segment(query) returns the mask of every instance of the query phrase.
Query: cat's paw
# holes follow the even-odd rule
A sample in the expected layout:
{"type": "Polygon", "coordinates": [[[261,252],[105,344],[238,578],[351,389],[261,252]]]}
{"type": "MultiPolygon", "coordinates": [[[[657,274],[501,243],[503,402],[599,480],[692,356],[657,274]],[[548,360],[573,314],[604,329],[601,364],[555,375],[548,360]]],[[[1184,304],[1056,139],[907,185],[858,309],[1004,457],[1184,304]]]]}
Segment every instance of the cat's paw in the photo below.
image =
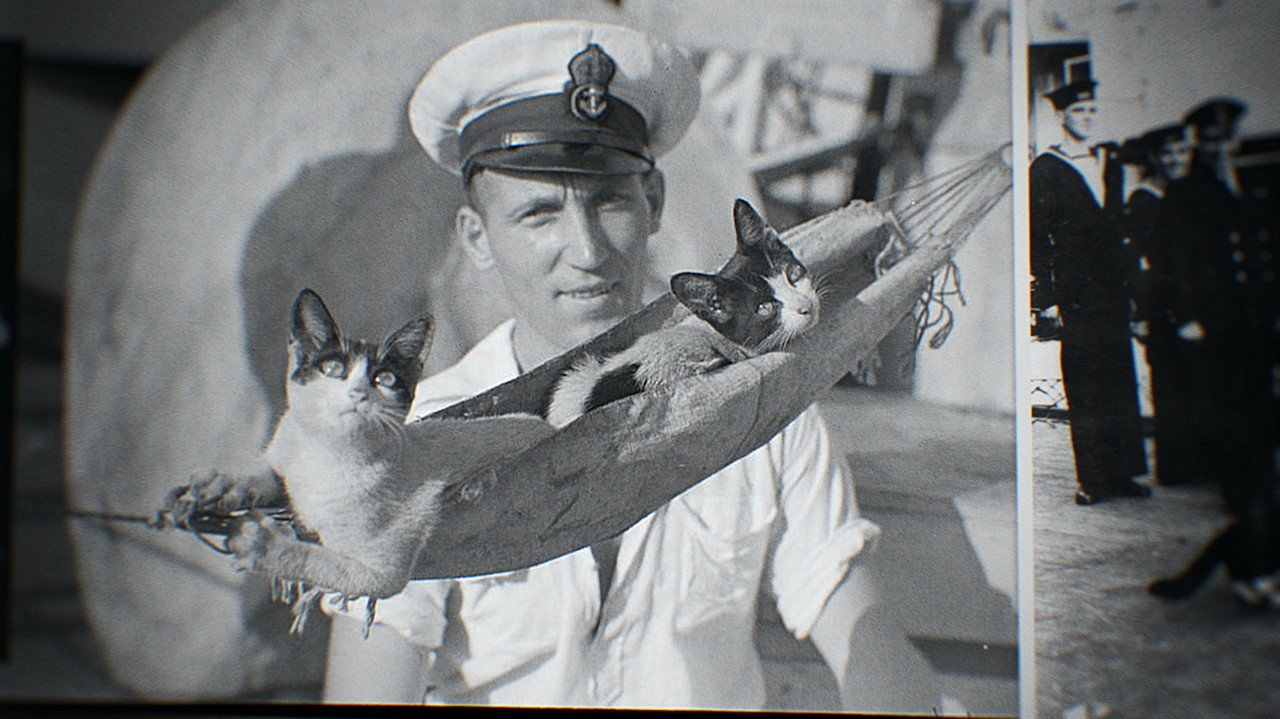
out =
{"type": "Polygon", "coordinates": [[[260,512],[253,510],[238,521],[235,529],[228,538],[226,546],[233,556],[232,563],[237,570],[280,576],[281,557],[284,550],[289,544],[297,541],[293,531],[286,525],[260,512]]]}
{"type": "Polygon", "coordinates": [[[265,506],[278,502],[281,494],[278,479],[269,471],[259,474],[233,474],[214,469],[195,471],[189,477],[189,483],[174,488],[166,495],[159,516],[166,516],[178,526],[187,527],[194,514],[207,511],[228,512],[256,506],[265,506]]]}

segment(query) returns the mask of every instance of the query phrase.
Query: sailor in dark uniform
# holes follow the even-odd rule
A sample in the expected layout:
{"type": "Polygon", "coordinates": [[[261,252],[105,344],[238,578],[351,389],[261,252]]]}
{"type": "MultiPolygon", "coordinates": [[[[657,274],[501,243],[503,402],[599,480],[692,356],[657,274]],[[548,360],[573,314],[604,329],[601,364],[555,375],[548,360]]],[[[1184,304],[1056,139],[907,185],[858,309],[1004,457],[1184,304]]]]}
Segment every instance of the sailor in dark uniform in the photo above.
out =
{"type": "Polygon", "coordinates": [[[1174,267],[1185,267],[1185,262],[1171,257],[1171,244],[1163,229],[1162,215],[1165,192],[1169,183],[1187,176],[1195,143],[1190,126],[1180,123],[1153,130],[1126,144],[1128,161],[1140,167],[1139,178],[1125,205],[1124,230],[1131,257],[1130,269],[1134,271],[1135,332],[1145,343],[1154,415],[1156,474],[1159,483],[1171,485],[1197,481],[1200,477],[1196,468],[1198,459],[1194,438],[1195,406],[1190,400],[1197,380],[1192,359],[1199,348],[1179,336],[1170,315],[1170,303],[1183,286],[1183,279],[1175,274],[1174,267]]]}
{"type": "Polygon", "coordinates": [[[1233,160],[1238,149],[1237,126],[1246,106],[1232,99],[1214,99],[1191,111],[1184,120],[1195,129],[1197,146],[1190,174],[1168,186],[1163,224],[1177,259],[1185,264],[1174,271],[1185,279],[1169,308],[1180,336],[1195,343],[1199,351],[1195,368],[1197,396],[1199,471],[1207,478],[1221,481],[1228,508],[1233,514],[1251,510],[1275,490],[1277,346],[1278,301],[1276,244],[1271,197],[1257,197],[1251,188],[1242,185],[1233,160]]]}
{"type": "Polygon", "coordinates": [[[1106,206],[1108,195],[1117,196],[1118,187],[1106,188],[1108,173],[1106,153],[1089,145],[1097,110],[1092,79],[1073,83],[1046,95],[1058,112],[1063,128],[1063,141],[1035,159],[1030,168],[1032,304],[1042,318],[1061,321],[1061,369],[1068,408],[1078,487],[1075,502],[1086,505],[1112,497],[1145,497],[1151,489],[1132,480],[1146,472],[1130,330],[1130,292],[1127,288],[1126,258],[1119,227],[1118,208],[1106,206]]]}

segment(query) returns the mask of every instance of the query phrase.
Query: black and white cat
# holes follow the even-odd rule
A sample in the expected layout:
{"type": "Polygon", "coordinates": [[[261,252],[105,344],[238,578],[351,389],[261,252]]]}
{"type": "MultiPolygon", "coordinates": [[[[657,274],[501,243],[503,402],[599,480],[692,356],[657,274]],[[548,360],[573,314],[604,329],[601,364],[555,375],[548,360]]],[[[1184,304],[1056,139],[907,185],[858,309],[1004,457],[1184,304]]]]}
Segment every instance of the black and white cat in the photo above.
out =
{"type": "Polygon", "coordinates": [[[284,583],[303,583],[308,587],[295,604],[295,631],[300,631],[308,608],[323,589],[350,597],[384,598],[402,591],[437,521],[440,495],[456,474],[523,449],[554,433],[544,421],[526,415],[466,420],[429,420],[403,425],[430,346],[431,318],[415,319],[378,344],[344,338],[320,296],[305,288],[295,300],[289,349],[287,405],[263,454],[268,470],[238,476],[210,471],[172,492],[165,505],[179,521],[200,510],[291,505],[295,522],[319,537],[319,543],[300,540],[293,528],[254,512],[227,541],[238,568],[263,573],[284,583]]]}
{"type": "Polygon", "coordinates": [[[553,390],[547,411],[547,420],[556,427],[565,426],[587,412],[630,395],[671,385],[679,380],[782,347],[818,321],[819,299],[812,277],[800,261],[746,201],[738,200],[733,210],[737,240],[735,254],[720,272],[713,274],[686,272],[671,277],[672,294],[694,314],[679,324],[639,337],[631,347],[607,358],[585,357],[568,370],[553,390]]]}

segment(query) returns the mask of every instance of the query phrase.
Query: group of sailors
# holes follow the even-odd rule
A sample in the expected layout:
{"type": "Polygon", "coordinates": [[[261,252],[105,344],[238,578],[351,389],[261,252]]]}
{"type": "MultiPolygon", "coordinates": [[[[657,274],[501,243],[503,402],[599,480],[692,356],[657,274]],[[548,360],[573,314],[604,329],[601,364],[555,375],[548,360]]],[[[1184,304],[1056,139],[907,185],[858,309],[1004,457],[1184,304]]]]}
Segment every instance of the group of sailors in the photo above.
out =
{"type": "Polygon", "coordinates": [[[1061,339],[1061,366],[1077,472],[1076,504],[1088,505],[1114,497],[1146,497],[1152,488],[1135,479],[1150,474],[1159,485],[1220,482],[1228,510],[1235,514],[1277,500],[1277,388],[1280,384],[1280,288],[1277,284],[1277,187],[1267,171],[1253,171],[1240,165],[1238,126],[1247,106],[1234,99],[1218,98],[1202,103],[1177,121],[1121,143],[1096,144],[1092,138],[1097,106],[1092,79],[1070,84],[1046,95],[1060,118],[1064,139],[1037,157],[1030,167],[1032,298],[1038,328],[1061,339]],[[1154,472],[1145,454],[1131,336],[1145,344],[1154,413],[1154,472]]]}

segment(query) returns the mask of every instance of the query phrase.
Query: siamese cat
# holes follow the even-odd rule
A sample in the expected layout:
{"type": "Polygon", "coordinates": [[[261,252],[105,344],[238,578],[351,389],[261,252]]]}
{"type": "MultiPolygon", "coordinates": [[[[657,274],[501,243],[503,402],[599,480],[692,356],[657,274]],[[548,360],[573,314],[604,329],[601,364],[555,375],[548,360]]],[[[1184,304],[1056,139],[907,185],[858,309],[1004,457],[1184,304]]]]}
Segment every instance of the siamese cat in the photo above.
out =
{"type": "Polygon", "coordinates": [[[293,631],[301,631],[311,604],[327,589],[346,598],[369,597],[367,621],[371,623],[376,599],[400,593],[411,577],[416,558],[431,538],[443,489],[470,469],[520,451],[554,433],[543,420],[525,415],[469,420],[426,420],[404,425],[430,344],[431,318],[413,320],[378,344],[345,338],[319,295],[305,288],[294,302],[288,366],[287,405],[262,456],[270,469],[259,474],[237,475],[209,472],[171,493],[167,505],[179,522],[199,509],[292,506],[296,529],[254,511],[228,539],[227,545],[240,569],[266,574],[281,583],[287,600],[298,590],[293,631]],[[318,543],[298,538],[303,531],[318,537],[318,543]]]}
{"type": "Polygon", "coordinates": [[[800,261],[744,199],[735,202],[734,217],[737,238],[735,254],[718,274],[685,272],[674,275],[670,282],[673,295],[692,312],[692,316],[676,325],[639,337],[630,348],[606,358],[585,357],[568,370],[553,390],[547,410],[547,420],[556,427],[565,426],[587,412],[627,396],[671,385],[681,379],[706,372],[782,347],[817,323],[819,300],[812,277],[800,261]]]}

